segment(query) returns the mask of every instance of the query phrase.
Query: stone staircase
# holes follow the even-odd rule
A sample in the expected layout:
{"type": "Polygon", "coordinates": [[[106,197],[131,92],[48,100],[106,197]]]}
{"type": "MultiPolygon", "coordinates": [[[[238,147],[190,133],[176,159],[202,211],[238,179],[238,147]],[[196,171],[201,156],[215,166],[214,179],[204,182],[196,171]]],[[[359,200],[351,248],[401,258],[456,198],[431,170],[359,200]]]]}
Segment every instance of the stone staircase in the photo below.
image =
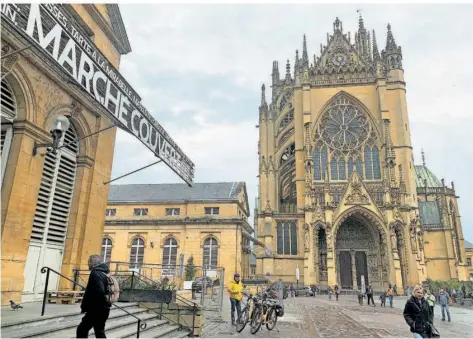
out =
{"type": "MultiPolygon", "coordinates": [[[[83,315],[76,309],[72,310],[58,307],[49,311],[47,307],[45,315],[41,318],[40,313],[31,314],[28,318],[28,305],[24,304],[24,309],[9,312],[8,318],[2,317],[1,334],[2,338],[30,338],[34,337],[49,338],[76,338],[76,329],[83,315]]],[[[140,331],[140,338],[183,338],[188,336],[192,332],[184,328],[180,329],[180,326],[173,323],[164,318],[160,320],[157,314],[153,312],[141,307],[136,303],[119,303],[118,305],[139,318],[147,324],[146,329],[140,331]]],[[[120,309],[112,307],[109,318],[106,324],[106,335],[110,338],[129,338],[136,337],[137,333],[137,320],[120,309]]],[[[89,337],[94,337],[93,329],[89,332],[89,337]]],[[[2,315],[5,313],[2,308],[2,315]]]]}

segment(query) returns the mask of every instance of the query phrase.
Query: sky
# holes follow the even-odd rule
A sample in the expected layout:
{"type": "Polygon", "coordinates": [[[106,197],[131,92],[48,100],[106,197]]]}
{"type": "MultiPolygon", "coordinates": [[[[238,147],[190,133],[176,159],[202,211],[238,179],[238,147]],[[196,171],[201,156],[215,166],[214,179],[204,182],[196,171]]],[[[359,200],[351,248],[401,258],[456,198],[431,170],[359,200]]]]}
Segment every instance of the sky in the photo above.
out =
{"type": "MultiPolygon", "coordinates": [[[[120,71],[141,97],[144,105],[161,124],[180,147],[195,164],[195,182],[246,181],[252,215],[257,191],[258,158],[257,154],[258,134],[258,108],[260,101],[260,88],[264,82],[269,89],[273,59],[279,61],[281,77],[285,72],[284,67],[286,59],[290,59],[293,68],[296,49],[302,50],[303,33],[307,35],[309,59],[313,60],[314,52],[320,57],[320,43],[326,44],[326,34],[333,31],[333,22],[337,16],[342,21],[345,32],[351,31],[352,39],[358,26],[357,9],[361,7],[366,29],[375,29],[379,50],[383,49],[386,43],[386,26],[390,22],[397,45],[402,46],[411,134],[416,164],[421,164],[421,148],[425,150],[426,164],[440,179],[444,177],[447,184],[454,180],[459,202],[465,240],[473,241],[473,216],[470,212],[473,202],[473,179],[469,172],[473,163],[473,145],[470,141],[473,113],[470,101],[473,85],[473,68],[471,64],[473,45],[472,4],[367,4],[363,5],[339,4],[193,4],[121,4],[120,9],[133,52],[122,57],[120,71]]],[[[115,147],[113,178],[154,162],[154,155],[133,136],[119,130],[115,147]]],[[[162,163],[115,182],[119,184],[146,183],[182,183],[181,179],[162,163]]]]}

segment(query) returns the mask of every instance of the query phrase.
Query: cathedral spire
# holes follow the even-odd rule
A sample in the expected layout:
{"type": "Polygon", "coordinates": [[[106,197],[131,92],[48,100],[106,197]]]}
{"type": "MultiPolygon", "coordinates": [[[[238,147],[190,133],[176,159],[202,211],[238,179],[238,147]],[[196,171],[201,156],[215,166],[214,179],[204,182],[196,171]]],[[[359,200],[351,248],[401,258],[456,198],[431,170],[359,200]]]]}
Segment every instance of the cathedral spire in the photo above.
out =
{"type": "Polygon", "coordinates": [[[309,67],[309,63],[307,47],[306,39],[306,35],[304,33],[303,40],[303,44],[302,61],[302,66],[304,69],[309,67]]]}
{"type": "Polygon", "coordinates": [[[286,76],[285,81],[286,79],[286,84],[290,84],[292,82],[290,66],[290,62],[288,58],[287,60],[286,67],[286,76]]]}
{"type": "Polygon", "coordinates": [[[267,109],[267,104],[265,96],[265,86],[266,85],[262,84],[261,91],[261,107],[266,107],[267,109]]]}
{"type": "Polygon", "coordinates": [[[402,52],[401,47],[396,44],[393,34],[391,30],[391,26],[392,25],[388,24],[387,29],[387,37],[386,46],[384,51],[382,51],[382,57],[385,62],[387,66],[388,70],[398,69],[402,69],[402,52]]]}
{"type": "Polygon", "coordinates": [[[372,34],[373,32],[372,36],[373,44],[372,42],[373,48],[373,61],[376,62],[380,61],[380,57],[377,44],[375,31],[373,28],[372,34]]]}
{"type": "Polygon", "coordinates": [[[298,73],[300,69],[301,64],[300,61],[299,56],[299,52],[297,48],[296,50],[296,54],[294,68],[294,76],[295,78],[298,73]]]}

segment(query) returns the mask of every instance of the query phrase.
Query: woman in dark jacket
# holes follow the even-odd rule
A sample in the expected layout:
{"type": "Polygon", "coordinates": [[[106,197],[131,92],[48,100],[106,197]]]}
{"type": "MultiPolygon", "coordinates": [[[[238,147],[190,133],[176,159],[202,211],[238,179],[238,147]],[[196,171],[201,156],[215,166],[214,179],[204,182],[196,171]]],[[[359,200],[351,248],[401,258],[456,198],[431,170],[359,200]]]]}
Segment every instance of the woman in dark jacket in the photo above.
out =
{"type": "Polygon", "coordinates": [[[413,334],[413,338],[430,338],[432,331],[430,323],[430,309],[429,305],[423,296],[424,296],[423,289],[421,285],[416,285],[413,290],[411,298],[407,300],[403,313],[406,323],[410,326],[410,330],[413,334]]]}

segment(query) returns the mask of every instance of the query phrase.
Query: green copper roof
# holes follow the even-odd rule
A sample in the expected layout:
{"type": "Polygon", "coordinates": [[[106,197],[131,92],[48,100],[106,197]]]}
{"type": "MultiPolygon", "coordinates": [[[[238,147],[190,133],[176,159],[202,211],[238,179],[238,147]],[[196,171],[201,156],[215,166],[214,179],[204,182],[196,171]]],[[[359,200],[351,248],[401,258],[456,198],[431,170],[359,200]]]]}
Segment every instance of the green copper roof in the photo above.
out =
{"type": "Polygon", "coordinates": [[[416,187],[425,187],[424,179],[425,180],[427,181],[427,187],[443,187],[441,181],[424,165],[415,165],[415,177],[416,187]]]}

